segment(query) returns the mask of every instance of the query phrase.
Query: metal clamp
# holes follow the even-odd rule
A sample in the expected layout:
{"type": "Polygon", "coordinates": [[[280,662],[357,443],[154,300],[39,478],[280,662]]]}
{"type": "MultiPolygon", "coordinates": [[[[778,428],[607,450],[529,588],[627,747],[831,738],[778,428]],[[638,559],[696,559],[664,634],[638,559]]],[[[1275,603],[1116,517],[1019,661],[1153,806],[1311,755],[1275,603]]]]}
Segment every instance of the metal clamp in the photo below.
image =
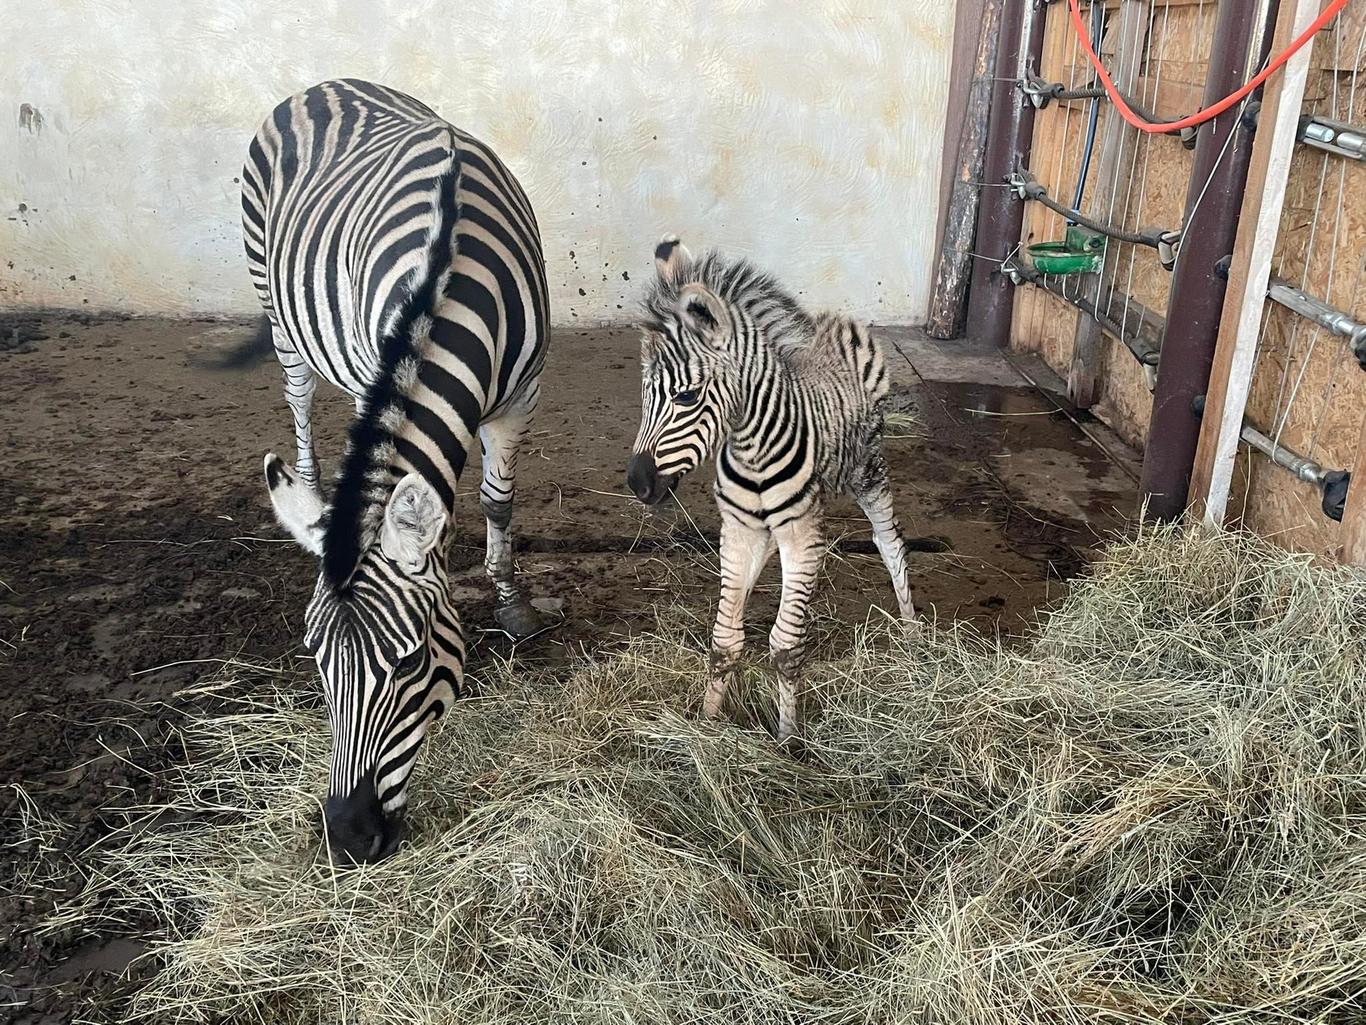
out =
{"type": "Polygon", "coordinates": [[[1035,75],[1029,74],[1017,82],[1017,86],[1036,109],[1043,109],[1047,107],[1061,87],[1060,83],[1049,83],[1035,75]]]}
{"type": "Polygon", "coordinates": [[[1178,258],[1183,237],[1182,231],[1177,230],[1162,231],[1158,236],[1156,248],[1159,260],[1165,270],[1172,271],[1178,258]]]}

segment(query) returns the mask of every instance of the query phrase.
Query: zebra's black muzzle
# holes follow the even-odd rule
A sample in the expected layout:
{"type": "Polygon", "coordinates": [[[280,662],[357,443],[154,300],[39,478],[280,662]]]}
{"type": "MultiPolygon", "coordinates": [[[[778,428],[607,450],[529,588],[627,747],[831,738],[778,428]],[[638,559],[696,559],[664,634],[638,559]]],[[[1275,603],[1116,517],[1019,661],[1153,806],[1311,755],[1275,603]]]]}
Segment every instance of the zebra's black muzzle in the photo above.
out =
{"type": "Polygon", "coordinates": [[[648,453],[634,453],[628,462],[626,478],[628,487],[639,501],[648,506],[658,505],[669,494],[679,479],[678,475],[660,475],[653,457],[648,453]]]}
{"type": "Polygon", "coordinates": [[[325,825],[327,841],[335,860],[344,865],[357,865],[381,861],[396,851],[403,836],[403,818],[401,814],[386,814],[372,786],[367,784],[358,788],[345,798],[329,797],[324,804],[325,825]]]}

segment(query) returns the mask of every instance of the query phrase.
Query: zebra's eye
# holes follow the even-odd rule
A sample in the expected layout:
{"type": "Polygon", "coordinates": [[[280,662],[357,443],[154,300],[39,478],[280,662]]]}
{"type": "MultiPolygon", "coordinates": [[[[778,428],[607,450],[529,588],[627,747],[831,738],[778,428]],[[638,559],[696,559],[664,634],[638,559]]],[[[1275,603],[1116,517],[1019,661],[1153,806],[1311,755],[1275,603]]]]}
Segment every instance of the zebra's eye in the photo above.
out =
{"type": "Polygon", "coordinates": [[[425,645],[421,645],[414,651],[401,660],[395,668],[395,675],[409,675],[415,672],[421,665],[423,658],[425,645]]]}
{"type": "Polygon", "coordinates": [[[677,393],[672,397],[675,404],[682,406],[690,406],[695,405],[698,401],[700,396],[698,390],[694,389],[688,389],[677,393]]]}

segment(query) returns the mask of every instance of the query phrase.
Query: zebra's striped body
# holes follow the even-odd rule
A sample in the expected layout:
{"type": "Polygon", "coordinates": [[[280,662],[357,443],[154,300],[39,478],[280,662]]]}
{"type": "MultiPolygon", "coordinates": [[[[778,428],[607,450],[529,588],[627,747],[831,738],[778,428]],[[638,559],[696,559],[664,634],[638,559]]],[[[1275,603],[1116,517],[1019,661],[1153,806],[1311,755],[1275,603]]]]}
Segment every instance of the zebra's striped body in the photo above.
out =
{"type": "Polygon", "coordinates": [[[642,358],[642,422],[628,470],[628,484],[647,505],[661,501],[681,476],[716,455],[715,492],[722,515],[721,550],[722,592],[713,634],[712,671],[704,703],[707,715],[718,715],[743,648],[745,605],[759,573],[776,547],[782,564],[782,601],[769,641],[779,680],[778,733],[782,741],[792,736],[798,725],[797,685],[805,650],[806,615],[823,554],[822,501],[828,495],[842,493],[854,496],[873,526],[876,543],[892,577],[902,618],[908,625],[915,621],[905,543],[893,511],[887,468],[881,449],[881,402],[889,389],[883,353],[863,324],[835,314],[810,315],[771,278],[746,263],[708,254],[695,261],[671,235],[656,250],[658,277],[647,298],[642,358]]]}
{"type": "Polygon", "coordinates": [[[409,96],[369,82],[342,80],[321,83],[280,103],[251,142],[243,179],[243,224],[249,269],[270,324],[296,426],[297,473],[271,454],[265,472],[277,515],[301,544],[322,558],[321,574],[306,616],[306,643],[315,654],[327,693],[334,743],[328,806],[329,836],[335,849],[357,861],[384,855],[397,843],[397,815],[424,731],[461,689],[465,642],[447,589],[443,539],[462,471],[477,432],[484,448],[481,499],[488,523],[487,569],[497,592],[499,621],[516,634],[537,629],[537,616],[514,584],[509,532],[517,455],[537,404],[550,309],[538,229],[526,194],[492,151],[409,96]],[[354,396],[358,411],[330,507],[318,492],[309,410],[319,376],[354,396]]]}

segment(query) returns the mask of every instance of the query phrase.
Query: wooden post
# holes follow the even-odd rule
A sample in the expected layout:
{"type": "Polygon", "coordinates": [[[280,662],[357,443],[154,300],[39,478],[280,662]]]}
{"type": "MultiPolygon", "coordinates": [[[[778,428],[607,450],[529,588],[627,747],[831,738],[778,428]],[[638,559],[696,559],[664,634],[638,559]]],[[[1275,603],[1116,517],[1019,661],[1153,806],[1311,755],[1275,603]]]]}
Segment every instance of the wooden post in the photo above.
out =
{"type": "Polygon", "coordinates": [[[1342,562],[1349,565],[1366,567],[1366,419],[1364,417],[1356,451],[1355,464],[1352,468],[1347,500],[1342,522],[1342,544],[1340,557],[1342,562]]]}
{"type": "MultiPolygon", "coordinates": [[[[1078,408],[1089,408],[1099,400],[1104,349],[1103,329],[1094,318],[1082,314],[1077,319],[1067,385],[1069,398],[1078,408]]],[[[1115,26],[1115,60],[1113,78],[1118,88],[1128,95],[1135,95],[1148,24],[1148,0],[1120,0],[1115,26]]],[[[1137,135],[1111,105],[1107,111],[1099,158],[1091,169],[1095,187],[1091,192],[1099,220],[1122,223],[1126,211],[1120,209],[1116,218],[1110,212],[1118,191],[1116,169],[1122,157],[1126,138],[1137,135]]],[[[1093,277],[1095,308],[1101,308],[1099,297],[1103,282],[1118,271],[1119,259],[1118,244],[1111,241],[1107,248],[1104,272],[1093,277]]]]}
{"type": "Polygon", "coordinates": [[[1001,11],[1001,0],[986,0],[979,7],[980,20],[970,27],[979,34],[971,69],[951,188],[942,218],[939,262],[936,269],[926,323],[926,332],[931,338],[950,339],[961,336],[965,322],[968,286],[972,271],[972,250],[976,229],[986,140],[1001,11]]]}
{"type": "MultiPolygon", "coordinates": [[[[1208,527],[1224,526],[1270,276],[1313,47],[1312,39],[1266,84],[1232,262],[1191,484],[1192,501],[1208,527]]],[[[1311,24],[1321,10],[1319,0],[1284,0],[1280,9],[1272,52],[1283,50],[1311,24]]]]}

